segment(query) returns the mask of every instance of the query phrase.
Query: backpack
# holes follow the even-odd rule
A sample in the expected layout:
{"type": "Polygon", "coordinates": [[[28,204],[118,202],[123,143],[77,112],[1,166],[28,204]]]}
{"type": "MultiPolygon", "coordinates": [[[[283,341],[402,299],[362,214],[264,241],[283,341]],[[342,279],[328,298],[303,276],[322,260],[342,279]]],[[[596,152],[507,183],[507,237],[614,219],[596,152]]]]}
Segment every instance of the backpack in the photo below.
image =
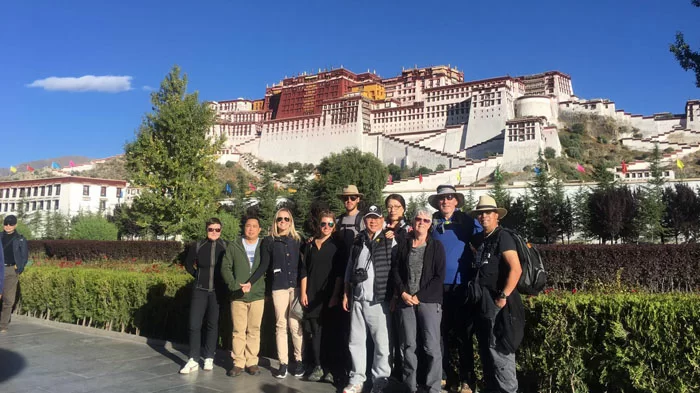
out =
{"type": "Polygon", "coordinates": [[[353,224],[342,224],[342,219],[348,215],[344,213],[338,217],[337,221],[338,225],[338,231],[345,230],[350,227],[354,227],[357,234],[361,233],[362,214],[358,212],[359,213],[355,215],[355,223],[353,224]]]}
{"type": "Polygon", "coordinates": [[[540,253],[535,246],[530,243],[525,241],[521,235],[514,230],[502,227],[502,230],[510,234],[515,242],[518,255],[522,269],[522,273],[517,286],[518,293],[532,295],[536,295],[543,291],[546,284],[547,277],[547,273],[544,267],[542,257],[540,253]]]}

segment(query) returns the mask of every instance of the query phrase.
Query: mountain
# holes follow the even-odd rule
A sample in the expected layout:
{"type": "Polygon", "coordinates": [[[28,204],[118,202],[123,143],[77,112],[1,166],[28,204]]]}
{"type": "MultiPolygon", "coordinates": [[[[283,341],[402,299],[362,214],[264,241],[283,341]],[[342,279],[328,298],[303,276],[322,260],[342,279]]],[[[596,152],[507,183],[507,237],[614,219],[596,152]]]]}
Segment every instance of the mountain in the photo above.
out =
{"type": "MultiPolygon", "coordinates": [[[[52,162],[56,162],[62,167],[68,167],[71,160],[77,165],[91,161],[93,158],[82,156],[64,156],[60,157],[43,159],[22,163],[14,166],[17,168],[18,173],[23,172],[27,172],[27,164],[36,170],[51,166],[52,162]]],[[[10,168],[0,168],[0,177],[11,176],[10,168]]]]}

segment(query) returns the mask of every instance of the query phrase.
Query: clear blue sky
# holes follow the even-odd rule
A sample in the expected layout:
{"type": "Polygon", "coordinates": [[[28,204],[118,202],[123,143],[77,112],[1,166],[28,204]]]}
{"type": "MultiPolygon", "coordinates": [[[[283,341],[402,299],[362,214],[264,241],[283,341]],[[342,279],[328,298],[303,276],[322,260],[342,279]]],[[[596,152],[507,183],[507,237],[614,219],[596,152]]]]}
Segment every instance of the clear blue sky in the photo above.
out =
{"type": "Polygon", "coordinates": [[[199,90],[201,100],[263,97],[266,83],[278,82],[283,76],[338,65],[360,73],[370,68],[385,77],[397,75],[402,67],[451,64],[464,71],[466,80],[558,70],[572,75],[575,94],[583,98],[609,97],[628,112],[644,114],[666,111],[682,114],[687,99],[700,97],[693,75],[681,69],[667,48],[677,30],[683,31],[694,49],[700,47],[700,10],[690,5],[690,0],[586,1],[466,1],[442,2],[420,1],[227,1],[47,1],[6,1],[0,13],[0,92],[0,168],[31,160],[67,155],[83,155],[98,158],[122,153],[124,143],[133,139],[144,113],[150,110],[148,86],[157,88],[171,66],[177,62],[190,77],[190,90],[199,90]],[[27,85],[47,86],[41,80],[51,77],[79,77],[87,75],[132,77],[118,80],[114,89],[130,84],[131,90],[116,93],[52,91],[27,85]]]}

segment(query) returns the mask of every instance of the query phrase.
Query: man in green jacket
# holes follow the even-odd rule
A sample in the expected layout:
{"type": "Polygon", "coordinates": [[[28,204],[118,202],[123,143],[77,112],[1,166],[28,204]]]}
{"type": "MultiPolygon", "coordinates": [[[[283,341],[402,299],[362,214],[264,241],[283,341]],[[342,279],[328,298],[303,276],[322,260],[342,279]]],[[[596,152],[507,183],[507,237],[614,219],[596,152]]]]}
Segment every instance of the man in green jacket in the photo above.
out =
{"type": "Polygon", "coordinates": [[[259,236],[261,229],[258,217],[247,217],[244,222],[243,237],[239,240],[230,242],[223,259],[222,270],[222,276],[231,294],[231,311],[233,322],[232,356],[234,363],[233,369],[227,372],[228,376],[235,377],[241,375],[244,369],[251,375],[256,375],[260,373],[258,365],[258,356],[260,345],[260,330],[264,308],[265,280],[259,280],[254,284],[244,285],[260,263],[260,241],[259,236]]]}

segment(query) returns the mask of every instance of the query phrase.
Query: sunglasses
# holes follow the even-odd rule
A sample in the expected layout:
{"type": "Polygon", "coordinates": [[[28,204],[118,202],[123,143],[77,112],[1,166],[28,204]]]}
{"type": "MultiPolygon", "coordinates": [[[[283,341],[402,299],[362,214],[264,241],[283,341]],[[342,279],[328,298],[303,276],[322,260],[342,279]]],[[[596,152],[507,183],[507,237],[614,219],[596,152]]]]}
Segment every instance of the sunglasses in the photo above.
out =
{"type": "Polygon", "coordinates": [[[431,224],[433,220],[425,218],[420,218],[416,217],[415,220],[416,223],[421,223],[421,222],[425,224],[431,224]]]}
{"type": "Polygon", "coordinates": [[[284,217],[277,217],[276,221],[279,222],[285,221],[286,222],[290,222],[291,218],[286,216],[284,217]]]}
{"type": "Polygon", "coordinates": [[[207,232],[215,232],[219,233],[221,232],[221,228],[207,228],[207,232]]]}
{"type": "Polygon", "coordinates": [[[328,226],[329,228],[333,228],[335,224],[334,222],[321,222],[320,225],[321,228],[328,226]]]}
{"type": "Polygon", "coordinates": [[[354,202],[355,201],[358,199],[358,196],[343,196],[342,200],[347,201],[349,200],[354,202]]]}
{"type": "Polygon", "coordinates": [[[490,214],[493,213],[497,213],[497,211],[495,210],[487,210],[489,211],[484,211],[478,212],[477,216],[490,214]]]}
{"type": "Polygon", "coordinates": [[[453,194],[448,194],[439,197],[438,200],[446,200],[450,201],[456,198],[455,197],[453,194]]]}

